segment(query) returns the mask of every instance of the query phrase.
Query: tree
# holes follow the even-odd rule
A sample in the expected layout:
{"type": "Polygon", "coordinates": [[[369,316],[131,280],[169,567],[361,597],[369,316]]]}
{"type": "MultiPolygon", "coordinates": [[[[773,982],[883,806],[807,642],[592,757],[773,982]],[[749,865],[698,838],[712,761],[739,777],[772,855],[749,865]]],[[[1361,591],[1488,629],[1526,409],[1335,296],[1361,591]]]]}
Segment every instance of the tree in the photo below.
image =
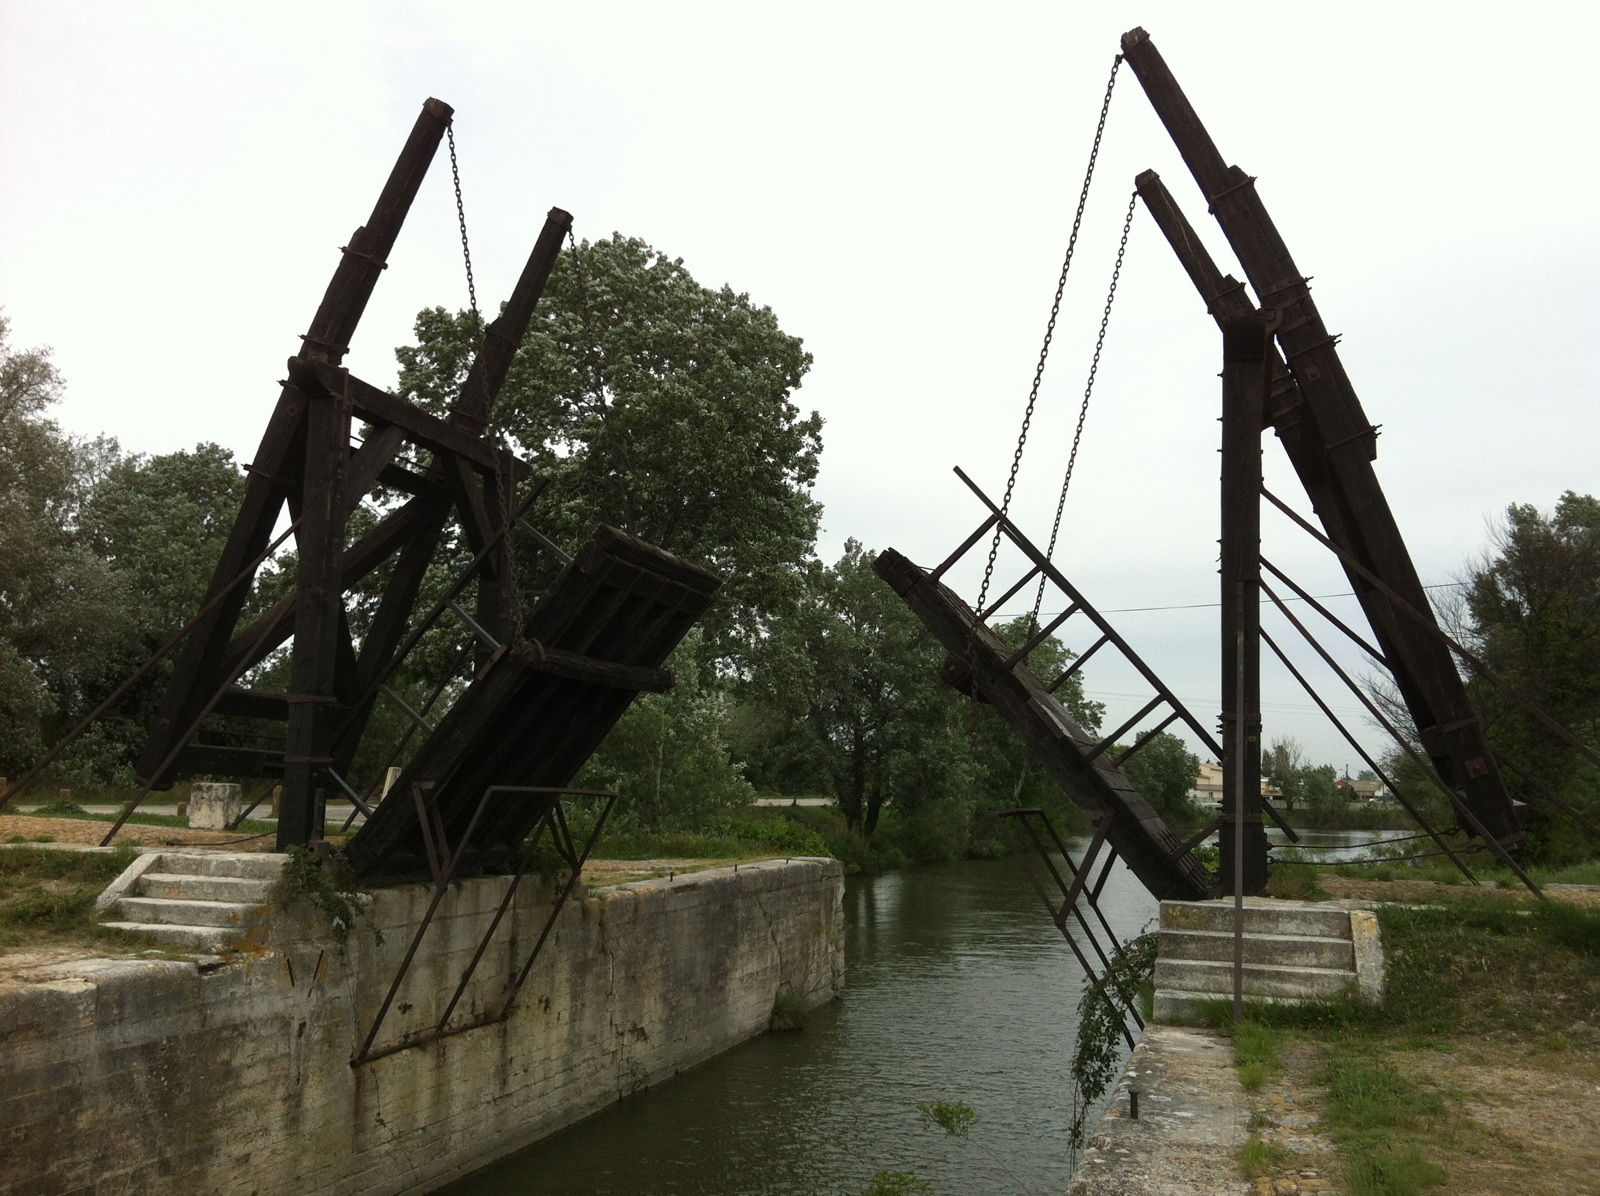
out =
{"type": "Polygon", "coordinates": [[[714,815],[751,802],[755,793],[731,758],[727,738],[729,697],[701,658],[698,630],[692,631],[669,660],[676,682],[669,692],[645,695],[635,701],[583,770],[578,786],[613,790],[619,795],[621,815],[653,830],[692,829],[714,815]]]}
{"type": "MultiPolygon", "coordinates": [[[[1549,516],[1524,503],[1507,508],[1505,523],[1493,535],[1490,553],[1468,572],[1464,601],[1468,637],[1472,646],[1499,675],[1591,747],[1600,745],[1600,548],[1600,499],[1566,490],[1549,516]]],[[[1486,719],[1492,746],[1542,782],[1589,812],[1590,821],[1600,821],[1600,781],[1593,766],[1555,736],[1521,705],[1483,678],[1475,678],[1470,689],[1486,719]]],[[[1591,854],[1595,848],[1576,823],[1550,805],[1535,785],[1522,793],[1531,809],[1529,858],[1558,862],[1591,854]]],[[[1507,782],[1521,787],[1513,773],[1507,782]]]]}
{"type": "Polygon", "coordinates": [[[203,603],[221,548],[228,535],[244,491],[243,477],[230,451],[213,443],[200,443],[193,450],[152,456],[133,456],[116,459],[94,486],[83,509],[83,531],[87,544],[106,563],[137,603],[137,616],[149,649],[157,646],[195,615],[203,603]]]}
{"type": "Polygon", "coordinates": [[[1147,801],[1166,818],[1182,823],[1199,820],[1199,812],[1191,796],[1198,775],[1200,761],[1186,746],[1182,740],[1166,732],[1160,732],[1143,745],[1121,768],[1147,801]]]}
{"type": "Polygon", "coordinates": [[[1286,808],[1293,810],[1297,802],[1304,803],[1305,797],[1302,791],[1302,775],[1307,763],[1301,745],[1293,737],[1281,736],[1276,738],[1262,755],[1261,764],[1261,775],[1282,794],[1286,808]]]}
{"type": "Polygon", "coordinates": [[[758,683],[766,700],[787,713],[809,738],[822,759],[830,784],[851,829],[868,836],[875,830],[884,806],[896,802],[907,808],[964,793],[970,767],[955,721],[956,695],[938,681],[943,652],[913,614],[871,570],[873,555],[852,539],[832,567],[811,564],[803,600],[794,614],[775,625],[763,651],[758,683]]]}
{"type": "MultiPolygon", "coordinates": [[[[725,580],[718,602],[703,621],[708,652],[745,662],[767,626],[799,603],[802,565],[814,548],[819,508],[810,495],[820,452],[820,417],[801,413],[790,398],[812,362],[799,340],[783,332],[771,310],[728,288],[708,290],[675,260],[637,239],[612,235],[559,259],[495,410],[493,425],[556,480],[552,493],[533,517],[554,538],[574,543],[599,523],[610,523],[710,568],[725,580]]],[[[398,349],[401,394],[439,412],[449,406],[466,374],[474,331],[471,315],[435,308],[418,314],[415,345],[398,349]]]]}
{"type": "Polygon", "coordinates": [[[59,398],[64,384],[46,349],[13,350],[9,343],[9,321],[0,313],[0,578],[4,578],[0,611],[0,770],[12,775],[31,762],[80,715],[125,663],[131,612],[106,563],[84,545],[78,535],[82,505],[96,476],[116,453],[114,442],[80,440],[65,435],[46,412],[59,398]]]}

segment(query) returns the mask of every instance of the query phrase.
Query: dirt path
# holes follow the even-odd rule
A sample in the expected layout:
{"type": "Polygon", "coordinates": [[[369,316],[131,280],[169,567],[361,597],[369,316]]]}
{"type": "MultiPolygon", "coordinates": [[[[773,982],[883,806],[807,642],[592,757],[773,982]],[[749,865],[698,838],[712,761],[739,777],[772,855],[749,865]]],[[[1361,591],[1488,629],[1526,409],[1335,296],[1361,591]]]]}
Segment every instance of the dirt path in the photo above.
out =
{"type": "MultiPolygon", "coordinates": [[[[1322,887],[1334,898],[1410,904],[1444,904],[1457,899],[1487,893],[1519,900],[1534,901],[1533,895],[1524,889],[1506,890],[1490,886],[1453,885],[1424,880],[1378,881],[1336,876],[1321,877],[1322,887]]],[[[1552,884],[1541,887],[1549,898],[1600,910],[1600,886],[1552,884]]]]}
{"type": "MultiPolygon", "coordinates": [[[[187,828],[143,825],[130,823],[121,828],[114,843],[128,843],[144,846],[227,846],[230,851],[271,851],[274,845],[274,835],[243,837],[236,833],[193,830],[187,828]]],[[[98,845],[112,825],[109,821],[40,817],[28,815],[0,815],[0,843],[16,840],[35,842],[42,836],[52,842],[86,845],[98,845]]]]}

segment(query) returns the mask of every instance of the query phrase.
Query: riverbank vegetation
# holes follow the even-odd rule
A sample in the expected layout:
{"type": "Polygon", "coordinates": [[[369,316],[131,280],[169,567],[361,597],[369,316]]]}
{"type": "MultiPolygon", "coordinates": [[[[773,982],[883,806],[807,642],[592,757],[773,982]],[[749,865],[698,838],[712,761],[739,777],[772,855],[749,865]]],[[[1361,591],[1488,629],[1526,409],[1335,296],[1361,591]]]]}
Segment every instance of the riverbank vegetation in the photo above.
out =
{"type": "Polygon", "coordinates": [[[1522,902],[1505,895],[1465,895],[1442,906],[1384,905],[1378,911],[1386,964],[1385,997],[1377,1007],[1350,1002],[1252,1007],[1248,1024],[1234,1028],[1225,1002],[1215,1011],[1217,1028],[1234,1036],[1241,1083],[1256,1094],[1253,1141],[1241,1164],[1271,1187],[1275,1175],[1291,1180],[1313,1163],[1316,1146],[1302,1134],[1278,1131],[1276,1110],[1304,1099],[1316,1115],[1318,1133],[1335,1144],[1342,1191],[1359,1196],[1404,1196],[1425,1191],[1554,1193],[1581,1190],[1600,1159],[1600,1145],[1590,1113],[1600,1074],[1600,913],[1560,901],[1522,902]]]}

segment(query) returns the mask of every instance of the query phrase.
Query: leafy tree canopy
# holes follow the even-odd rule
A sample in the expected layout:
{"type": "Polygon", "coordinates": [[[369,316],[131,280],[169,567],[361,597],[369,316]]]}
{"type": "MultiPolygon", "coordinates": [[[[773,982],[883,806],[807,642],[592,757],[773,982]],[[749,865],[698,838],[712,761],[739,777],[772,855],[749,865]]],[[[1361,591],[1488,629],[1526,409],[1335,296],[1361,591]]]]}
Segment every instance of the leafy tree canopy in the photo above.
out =
{"type": "Polygon", "coordinates": [[[46,349],[15,350],[9,344],[9,321],[0,313],[0,579],[0,770],[12,775],[39,755],[122,662],[131,621],[126,605],[106,563],[84,545],[78,535],[82,508],[93,482],[115,450],[114,442],[81,440],[65,435],[47,413],[61,395],[63,382],[46,349]]]}
{"type": "MultiPolygon", "coordinates": [[[[1468,637],[1493,669],[1591,747],[1600,746],[1600,568],[1600,499],[1568,490],[1548,515],[1528,503],[1509,506],[1505,522],[1493,535],[1489,554],[1468,572],[1464,602],[1468,637]]],[[[1484,716],[1494,748],[1600,822],[1600,779],[1595,768],[1496,686],[1480,678],[1472,682],[1472,694],[1484,716]]],[[[1583,857],[1596,850],[1576,822],[1552,807],[1535,786],[1523,793],[1532,810],[1530,859],[1560,862],[1583,857]]],[[[1520,779],[1509,773],[1507,782],[1517,788],[1520,779]]]]}
{"type": "MultiPolygon", "coordinates": [[[[533,515],[546,533],[572,544],[606,522],[709,567],[725,579],[719,602],[704,622],[707,647],[715,656],[744,658],[770,621],[799,603],[802,566],[814,546],[820,507],[810,497],[820,452],[820,416],[802,413],[790,399],[813,360],[799,339],[784,333],[772,312],[726,286],[716,291],[699,284],[683,266],[640,240],[613,235],[561,256],[494,411],[493,424],[557,481],[533,515]]],[[[415,345],[398,349],[400,394],[438,412],[449,407],[467,373],[475,331],[470,314],[435,308],[418,314],[415,345]]]]}

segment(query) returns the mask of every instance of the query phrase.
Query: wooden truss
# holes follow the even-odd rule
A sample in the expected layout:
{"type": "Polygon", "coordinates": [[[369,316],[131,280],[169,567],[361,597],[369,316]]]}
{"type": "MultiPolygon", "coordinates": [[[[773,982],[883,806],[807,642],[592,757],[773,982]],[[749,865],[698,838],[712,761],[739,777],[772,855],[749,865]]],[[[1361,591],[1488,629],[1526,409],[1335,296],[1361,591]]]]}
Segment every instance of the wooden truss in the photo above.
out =
{"type": "MultiPolygon", "coordinates": [[[[524,462],[485,434],[491,411],[572,222],[569,213],[552,208],[503,312],[487,327],[454,408],[442,419],[351,375],[340,363],[453,113],[448,105],[431,98],[425,104],[367,223],[352,236],[289,371],[248,476],[241,508],[154,719],[136,773],[147,788],[168,788],[178,777],[201,773],[281,779],[278,850],[321,837],[325,799],[342,795],[373,813],[346,779],[380,695],[397,702],[428,734],[405,773],[403,793],[425,793],[432,818],[452,819],[458,784],[476,787],[473,802],[491,785],[566,784],[636,692],[671,685],[660,664],[710,599],[716,579],[620,533],[604,533],[543,599],[529,626],[551,642],[527,639],[517,624],[520,599],[509,534],[541,487],[524,462]],[[387,681],[445,607],[465,622],[479,641],[477,679],[436,729],[394,693],[387,681]],[[285,514],[297,548],[292,589],[266,612],[241,626],[247,597],[285,514]],[[475,558],[442,603],[418,623],[413,618],[426,571],[452,519],[475,558]],[[266,748],[204,738],[208,728],[227,715],[281,727],[281,739],[266,748]],[[352,635],[347,595],[385,567],[380,599],[359,644],[352,635]],[[240,683],[285,643],[290,645],[287,691],[265,692],[240,683]],[[353,536],[351,518],[366,497],[379,487],[406,497],[368,530],[353,536]],[[455,601],[470,583],[476,586],[475,612],[455,601]]],[[[405,835],[419,824],[390,815],[356,836],[356,852],[368,873],[423,874],[428,855],[405,835]],[[378,840],[404,855],[404,862],[387,868],[378,840]]],[[[502,833],[479,836],[506,849],[513,822],[526,833],[533,823],[498,811],[502,833]]],[[[541,550],[568,558],[535,530],[541,550]]]]}

